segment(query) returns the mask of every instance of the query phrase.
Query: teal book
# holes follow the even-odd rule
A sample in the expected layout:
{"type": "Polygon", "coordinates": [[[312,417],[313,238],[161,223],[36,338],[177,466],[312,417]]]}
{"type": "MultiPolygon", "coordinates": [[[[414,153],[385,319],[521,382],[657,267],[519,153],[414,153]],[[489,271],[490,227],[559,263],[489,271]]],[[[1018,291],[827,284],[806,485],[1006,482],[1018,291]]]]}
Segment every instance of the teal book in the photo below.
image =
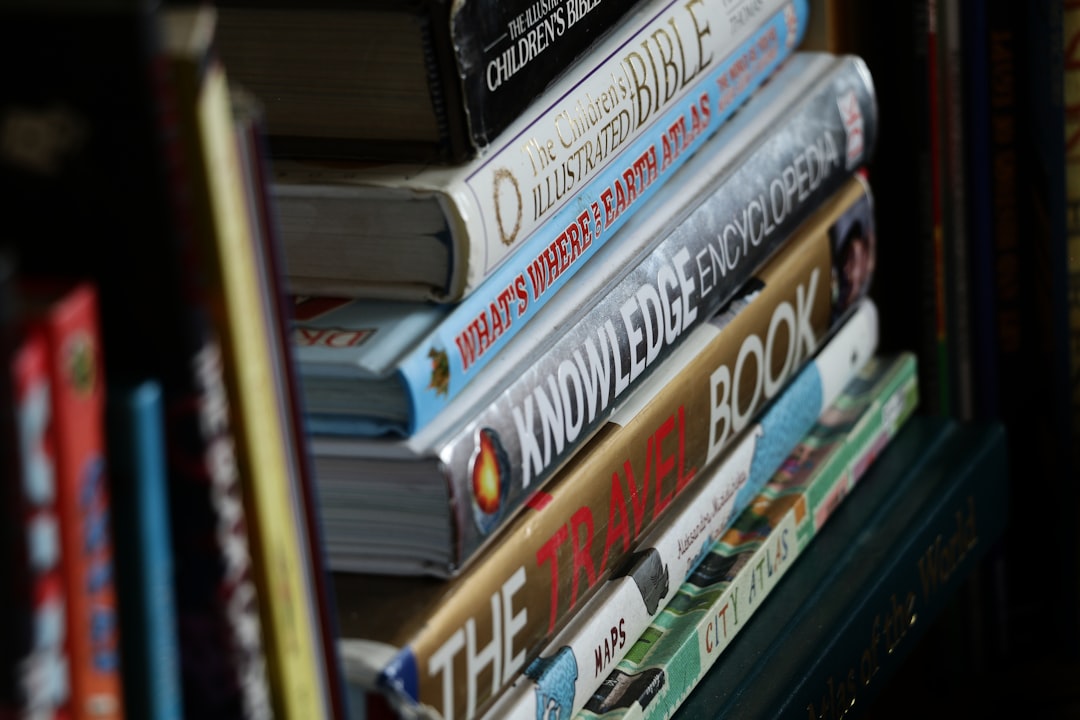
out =
{"type": "Polygon", "coordinates": [[[115,545],[125,700],[125,708],[130,716],[149,720],[179,720],[183,717],[177,613],[174,600],[175,584],[168,488],[164,396],[158,381],[111,383],[107,397],[108,446],[115,545]]]}
{"type": "Polygon", "coordinates": [[[904,353],[875,356],[823,413],[757,495],[710,548],[678,590],[589,699],[577,716],[585,720],[669,717],[759,609],[765,605],[781,579],[797,562],[825,523],[912,414],[918,404],[917,366],[914,354],[904,353]]]}
{"type": "Polygon", "coordinates": [[[914,417],[884,452],[750,622],[725,651],[723,663],[706,675],[674,715],[677,720],[730,717],[855,718],[866,714],[878,694],[989,549],[1002,536],[1009,513],[1006,435],[999,422],[962,422],[922,415],[914,417]]]}

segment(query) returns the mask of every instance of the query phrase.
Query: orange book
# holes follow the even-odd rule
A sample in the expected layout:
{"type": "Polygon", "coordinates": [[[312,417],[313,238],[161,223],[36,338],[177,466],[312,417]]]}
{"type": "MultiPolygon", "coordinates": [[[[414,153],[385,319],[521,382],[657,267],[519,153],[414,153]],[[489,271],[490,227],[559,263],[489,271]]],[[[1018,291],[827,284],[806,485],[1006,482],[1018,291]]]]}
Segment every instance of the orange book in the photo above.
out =
{"type": "Polygon", "coordinates": [[[114,581],[105,455],[104,407],[105,399],[102,349],[96,288],[88,283],[67,284],[35,281],[22,284],[28,332],[38,332],[45,336],[54,445],[56,497],[60,531],[60,558],[66,598],[66,647],[69,664],[72,718],[102,720],[123,719],[122,685],[120,667],[117,604],[114,581]]]}

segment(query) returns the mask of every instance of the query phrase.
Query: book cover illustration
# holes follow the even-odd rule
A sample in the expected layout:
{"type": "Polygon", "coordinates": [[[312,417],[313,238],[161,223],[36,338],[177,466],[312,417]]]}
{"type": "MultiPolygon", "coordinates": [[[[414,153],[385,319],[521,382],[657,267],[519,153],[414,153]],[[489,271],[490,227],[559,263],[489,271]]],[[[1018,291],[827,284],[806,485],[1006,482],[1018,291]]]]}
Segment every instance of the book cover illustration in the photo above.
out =
{"type": "Polygon", "coordinates": [[[582,718],[669,717],[708,669],[720,660],[725,649],[771,593],[875,459],[913,413],[918,403],[916,364],[912,353],[875,356],[827,409],[731,527],[719,537],[666,606],[589,699],[582,718]]]}

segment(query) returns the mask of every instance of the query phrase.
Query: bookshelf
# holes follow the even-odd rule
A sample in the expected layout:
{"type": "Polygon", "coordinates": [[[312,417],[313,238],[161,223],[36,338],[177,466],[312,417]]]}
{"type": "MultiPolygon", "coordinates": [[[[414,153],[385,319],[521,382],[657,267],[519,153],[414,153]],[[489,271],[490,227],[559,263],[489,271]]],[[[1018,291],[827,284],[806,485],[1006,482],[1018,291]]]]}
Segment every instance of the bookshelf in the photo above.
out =
{"type": "MultiPolygon", "coordinates": [[[[997,716],[1004,706],[1050,717],[1074,717],[1080,702],[1074,679],[1080,670],[1077,531],[1062,509],[1075,506],[1080,467],[1076,462],[1075,372],[1067,367],[1075,353],[1075,299],[1066,297],[1069,263],[1065,255],[1076,224],[1068,226],[1066,172],[1074,165],[1071,138],[1075,123],[1075,100],[1070,101],[1070,48],[1076,33],[1075,9],[1062,2],[1010,3],[908,2],[868,5],[847,0],[816,1],[817,40],[822,46],[863,55],[874,74],[884,118],[881,149],[872,164],[871,177],[876,179],[885,246],[894,254],[881,260],[898,271],[878,276],[874,291],[883,304],[886,343],[919,348],[925,388],[951,387],[923,410],[928,414],[1001,421],[1007,432],[1010,461],[1010,516],[1004,540],[990,553],[866,714],[877,718],[906,717],[916,706],[925,717],[997,716]],[[938,119],[946,124],[949,111],[957,113],[957,127],[938,149],[950,182],[967,193],[962,235],[967,255],[964,294],[945,294],[945,305],[968,308],[962,328],[952,319],[946,333],[957,337],[966,332],[971,345],[948,345],[954,359],[936,366],[940,348],[926,331],[933,302],[912,307],[912,285],[923,298],[930,285],[914,251],[930,237],[926,228],[931,206],[926,119],[934,109],[928,98],[932,82],[938,82],[938,119]],[[963,162],[948,169],[949,144],[958,143],[963,162]],[[1034,700],[1021,689],[1036,686],[1045,690],[1034,700]],[[936,35],[936,51],[927,46],[927,30],[936,35]],[[930,59],[936,54],[939,66],[932,81],[930,59]]],[[[945,204],[965,201],[956,194],[943,196],[945,204]]]]}
{"type": "MultiPolygon", "coordinates": [[[[1009,457],[1010,509],[1004,540],[990,549],[869,706],[857,708],[868,717],[891,718],[907,714],[915,703],[934,710],[923,717],[959,717],[996,711],[1001,703],[1021,703],[1045,716],[1070,715],[1080,704],[1074,680],[1080,670],[1080,539],[1073,518],[1080,496],[1073,390],[1075,300],[1069,296],[1068,214],[1067,167],[1052,160],[1073,157],[1067,134],[1076,120],[1065,72],[1073,9],[1064,3],[1041,0],[1016,8],[996,0],[983,6],[986,14],[966,15],[978,3],[938,0],[867,4],[851,0],[811,0],[812,25],[804,47],[857,54],[865,58],[875,78],[882,118],[878,152],[868,168],[877,200],[882,268],[871,291],[882,312],[883,350],[917,350],[926,401],[920,422],[1001,423],[1009,457]],[[942,188],[941,238],[967,249],[964,270],[933,276],[934,186],[942,188]],[[956,116],[933,104],[958,87],[956,116]],[[960,35],[959,54],[950,55],[953,26],[985,34],[960,35]],[[970,142],[965,154],[947,155],[948,141],[970,142]],[[924,44],[934,11],[938,45],[924,44]],[[971,37],[984,37],[981,54],[969,56],[971,37]],[[1025,688],[1042,687],[1035,707],[1025,688]],[[944,299],[945,314],[939,324],[935,302],[944,299]],[[979,275],[1012,267],[1013,275],[979,275]],[[943,174],[936,185],[932,174],[940,161],[943,174]],[[981,252],[994,260],[980,265],[974,258],[981,252]],[[969,210],[967,203],[982,197],[985,204],[969,210]],[[942,95],[930,96],[933,76],[942,95]],[[931,143],[936,127],[944,147],[931,143]],[[995,175],[1008,165],[1017,175],[995,175]]],[[[192,322],[177,309],[129,309],[162,289],[146,277],[132,279],[117,258],[123,253],[164,273],[179,256],[157,256],[134,243],[117,243],[98,250],[74,243],[65,270],[92,267],[103,281],[104,313],[128,306],[122,315],[146,329],[156,326],[152,312],[168,312],[169,323],[192,322]]],[[[159,334],[143,346],[112,321],[105,324],[106,341],[122,349],[114,365],[130,377],[165,367],[169,351],[192,354],[207,326],[174,345],[159,334]]],[[[115,209],[99,218],[100,226],[121,227],[128,240],[159,226],[163,197],[156,195],[136,218],[115,209]]],[[[144,155],[117,168],[128,177],[111,191],[145,195],[139,184],[164,172],[144,155]]],[[[332,673],[333,652],[322,658],[317,641],[307,654],[322,674],[332,673]]],[[[24,237],[20,241],[39,270],[54,260],[24,237]]],[[[325,624],[331,608],[314,596],[304,612],[325,624]]],[[[75,236],[87,229],[53,219],[45,232],[75,236]]],[[[293,533],[319,540],[310,518],[292,518],[301,524],[293,533]]],[[[310,681],[332,696],[339,678],[310,681]]],[[[23,198],[9,175],[0,186],[12,198],[23,198]]],[[[14,78],[18,59],[8,54],[4,78],[14,78]]],[[[107,110],[136,118],[138,104],[107,110]]],[[[965,255],[950,255],[943,244],[938,256],[959,264],[965,255]]],[[[293,473],[307,472],[304,459],[292,457],[293,473]]],[[[25,221],[15,229],[28,235],[35,226],[25,221]]],[[[54,56],[50,62],[78,62],[74,57],[54,56]]],[[[109,152],[132,152],[120,141],[109,152]]],[[[999,464],[976,472],[1005,472],[999,464]]]]}

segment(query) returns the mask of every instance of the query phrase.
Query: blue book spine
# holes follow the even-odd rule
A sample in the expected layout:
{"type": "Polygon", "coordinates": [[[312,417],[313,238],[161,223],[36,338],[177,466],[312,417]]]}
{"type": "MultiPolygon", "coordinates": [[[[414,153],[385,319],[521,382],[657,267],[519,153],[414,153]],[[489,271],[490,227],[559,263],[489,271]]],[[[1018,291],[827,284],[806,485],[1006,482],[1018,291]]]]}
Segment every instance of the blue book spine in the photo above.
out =
{"type": "Polygon", "coordinates": [[[504,262],[481,286],[455,307],[430,335],[402,360],[399,371],[413,411],[406,432],[411,435],[429,423],[467,384],[477,377],[488,362],[605,243],[678,169],[750,96],[794,50],[806,30],[809,9],[806,0],[795,0],[768,19],[757,32],[681,91],[682,97],[618,154],[627,161],[611,163],[514,252],[514,258],[536,258],[532,263],[504,262]],[[545,260],[550,248],[557,253],[560,247],[577,257],[554,272],[545,260]],[[445,382],[432,384],[433,355],[447,360],[445,382]],[[682,128],[675,143],[675,128],[682,128]],[[568,239],[576,229],[581,235],[568,239]]]}
{"type": "Polygon", "coordinates": [[[109,388],[107,411],[110,473],[112,481],[117,577],[119,595],[125,703],[129,716],[154,720],[180,720],[184,716],[180,680],[178,632],[168,496],[163,396],[158,382],[145,382],[109,388]]]}

